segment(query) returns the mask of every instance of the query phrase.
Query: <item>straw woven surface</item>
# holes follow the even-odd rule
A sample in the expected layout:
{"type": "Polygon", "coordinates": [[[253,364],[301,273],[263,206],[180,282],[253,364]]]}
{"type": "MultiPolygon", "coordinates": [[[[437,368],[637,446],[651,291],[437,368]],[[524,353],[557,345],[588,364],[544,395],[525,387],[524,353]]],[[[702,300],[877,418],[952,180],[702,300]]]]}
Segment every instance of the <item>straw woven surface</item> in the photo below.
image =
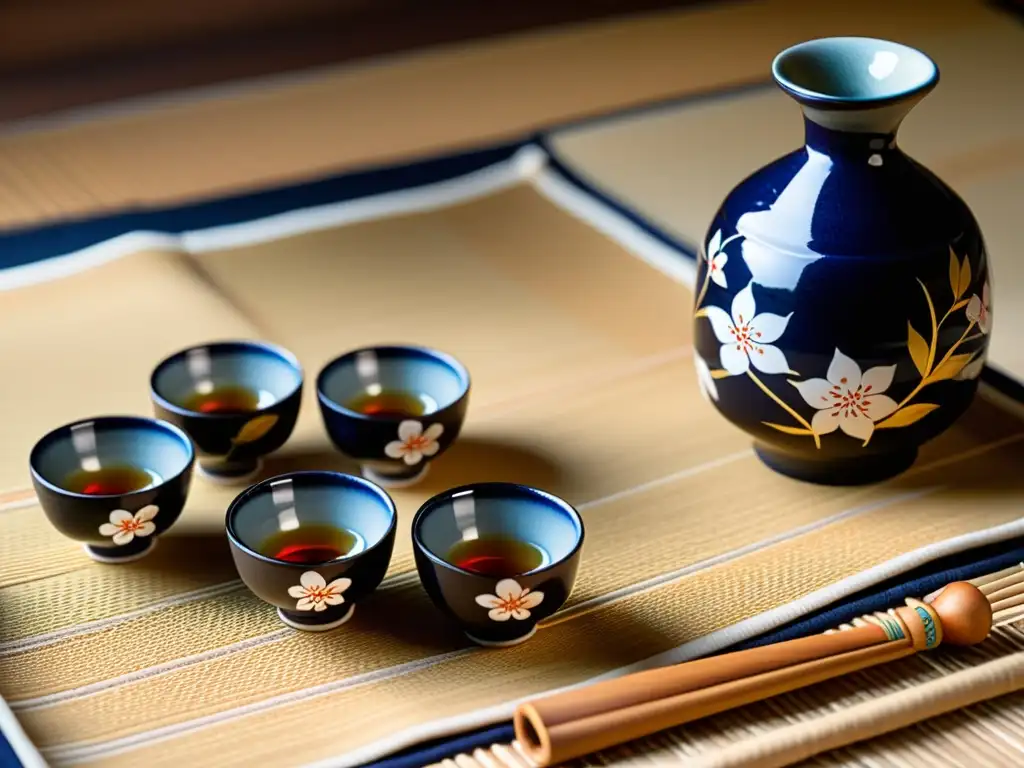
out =
{"type": "MultiPolygon", "coordinates": [[[[346,755],[443,718],[462,716],[630,664],[782,605],[926,545],[1016,521],[1024,498],[1024,424],[996,403],[980,399],[956,428],[927,447],[913,471],[886,485],[853,489],[809,487],[771,474],[698,394],[689,348],[690,293],[524,186],[435,212],[384,219],[196,257],[180,252],[142,252],[72,276],[3,294],[0,316],[5,377],[0,417],[0,692],[50,763],[111,766],[302,765],[346,755]],[[314,638],[287,629],[237,582],[223,539],[223,512],[233,493],[196,480],[186,513],[151,556],[130,566],[100,567],[50,528],[26,491],[26,453],[41,432],[66,421],[106,412],[148,413],[146,381],[156,359],[182,346],[212,337],[264,337],[293,349],[311,377],[328,358],[354,345],[397,340],[434,345],[458,355],[473,372],[474,390],[465,434],[418,488],[394,493],[402,521],[389,579],[343,630],[314,638]],[[472,649],[429,605],[413,574],[407,526],[420,500],[444,487],[491,478],[543,486],[580,506],[589,530],[580,579],[570,603],[529,644],[495,653],[472,649]]],[[[20,186],[5,185],[7,224],[117,208],[131,202],[165,202],[505,135],[547,121],[762,75],[772,53],[790,41],[845,28],[851,12],[832,9],[787,16],[809,4],[781,2],[715,8],[441,53],[256,93],[0,137],[0,170],[20,186]],[[377,114],[417,94],[439,115],[456,90],[467,119],[406,131],[415,114],[377,114]],[[547,58],[584,50],[594,68],[636,55],[637,65],[601,71],[575,62],[552,83],[547,58]],[[345,108],[347,140],[338,139],[338,110],[345,108]],[[475,92],[451,78],[474,76],[475,92]],[[488,103],[488,92],[519,96],[488,103]]],[[[915,41],[993,13],[962,2],[941,18],[919,3],[879,3],[873,33],[915,41]]],[[[328,449],[309,386],[300,425],[267,470],[349,466],[328,449]]]]}
{"type": "MultiPolygon", "coordinates": [[[[23,324],[39,307],[61,305],[68,310],[34,326],[33,342],[8,349],[20,372],[18,401],[53,403],[47,411],[3,403],[9,451],[57,421],[112,410],[146,411],[146,373],[163,352],[205,336],[265,336],[292,348],[311,372],[336,353],[357,344],[399,338],[456,351],[473,373],[475,390],[465,434],[419,489],[395,492],[402,522],[390,579],[343,631],[312,637],[280,627],[272,610],[238,587],[222,534],[223,512],[233,492],[196,481],[186,512],[152,556],[130,566],[100,567],[51,529],[35,506],[0,512],[0,689],[34,742],[57,764],[95,758],[103,765],[236,765],[256,759],[296,765],[344,753],[437,718],[468,713],[627,665],[782,604],[925,544],[1014,521],[1024,498],[1022,424],[994,404],[980,400],[958,427],[929,446],[914,471],[884,486],[848,489],[811,487],[775,476],[753,458],[744,436],[728,427],[698,395],[687,344],[689,293],[525,187],[443,211],[322,232],[191,260],[180,254],[143,254],[14,293],[2,309],[5,321],[23,324]],[[468,481],[500,478],[546,487],[581,506],[589,532],[580,580],[569,606],[526,645],[496,653],[473,650],[431,608],[412,573],[408,521],[427,494],[468,481]],[[89,344],[68,345],[70,338],[104,338],[104,348],[128,351],[115,368],[89,344]],[[57,361],[45,357],[54,346],[64,351],[57,361]],[[310,717],[331,727],[309,730],[310,717]],[[125,300],[111,303],[110,284],[125,300]]],[[[267,470],[347,465],[329,450],[310,391],[295,436],[267,470]]],[[[15,482],[22,462],[13,454],[3,468],[15,482]]]]}
{"type": "MultiPolygon", "coordinates": [[[[798,724],[813,725],[817,720],[867,702],[878,702],[893,694],[940,679],[960,670],[975,668],[999,659],[1024,656],[1024,621],[1000,626],[979,646],[963,649],[949,647],[843,677],[708,718],[567,763],[567,768],[613,765],[629,766],[682,765],[699,760],[701,766],[715,765],[715,755],[726,747],[753,746],[775,731],[798,724]]],[[[838,749],[823,752],[792,766],[899,766],[903,768],[1014,766],[1024,764],[1024,693],[1018,692],[980,703],[838,749]]],[[[522,768],[531,765],[515,742],[456,756],[430,768],[522,768]]]]}

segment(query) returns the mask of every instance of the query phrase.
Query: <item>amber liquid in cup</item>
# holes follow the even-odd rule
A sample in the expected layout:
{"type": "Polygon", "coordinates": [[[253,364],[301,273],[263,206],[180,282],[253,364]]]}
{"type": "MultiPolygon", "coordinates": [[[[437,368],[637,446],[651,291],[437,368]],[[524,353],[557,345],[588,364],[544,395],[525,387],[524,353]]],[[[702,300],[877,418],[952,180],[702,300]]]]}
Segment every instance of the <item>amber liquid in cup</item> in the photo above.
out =
{"type": "Polygon", "coordinates": [[[365,392],[358,395],[347,402],[346,407],[350,410],[370,416],[397,417],[406,417],[421,416],[431,411],[436,410],[436,406],[430,398],[421,394],[399,390],[384,390],[376,393],[365,392]]]}
{"type": "Polygon", "coordinates": [[[243,386],[231,385],[217,386],[209,392],[195,392],[181,404],[189,410],[201,413],[220,414],[236,414],[252,412],[258,409],[260,400],[260,395],[258,391],[243,386]]]}
{"type": "Polygon", "coordinates": [[[92,471],[81,469],[75,471],[68,475],[63,484],[63,488],[76,493],[91,495],[120,495],[140,490],[158,482],[160,479],[143,468],[125,464],[105,467],[92,471]]]}
{"type": "Polygon", "coordinates": [[[545,561],[544,552],[534,544],[513,538],[499,537],[486,537],[457,542],[449,551],[446,560],[459,568],[484,576],[499,578],[520,575],[540,567],[545,561]]]}
{"type": "Polygon", "coordinates": [[[259,551],[268,557],[293,563],[306,564],[313,564],[326,562],[340,558],[357,551],[362,541],[361,537],[347,529],[326,524],[313,523],[300,526],[296,529],[274,533],[260,545],[259,551]]]}

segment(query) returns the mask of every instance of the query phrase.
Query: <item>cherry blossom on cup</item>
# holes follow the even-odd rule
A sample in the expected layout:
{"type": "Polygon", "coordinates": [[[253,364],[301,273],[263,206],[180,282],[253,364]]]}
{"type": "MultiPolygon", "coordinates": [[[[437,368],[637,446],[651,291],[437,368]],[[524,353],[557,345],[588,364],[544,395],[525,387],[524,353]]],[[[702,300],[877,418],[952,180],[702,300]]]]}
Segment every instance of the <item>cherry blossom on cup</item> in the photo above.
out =
{"type": "Polygon", "coordinates": [[[543,592],[535,591],[520,586],[515,579],[503,579],[497,583],[494,594],[479,595],[475,598],[475,602],[482,607],[490,609],[487,616],[494,621],[502,622],[513,618],[517,620],[524,620],[530,618],[530,608],[534,608],[542,603],[544,596],[543,592]]]}
{"type": "Polygon", "coordinates": [[[785,316],[768,313],[756,314],[756,307],[751,282],[734,297],[731,308],[731,316],[719,307],[709,306],[704,309],[716,337],[722,344],[720,354],[722,367],[731,375],[745,374],[751,366],[764,373],[773,374],[788,373],[790,368],[783,352],[771,343],[778,340],[784,332],[792,313],[785,316]]]}
{"type": "Polygon", "coordinates": [[[339,605],[343,603],[344,599],[342,595],[352,584],[351,578],[338,578],[329,583],[317,571],[305,571],[300,578],[300,584],[288,588],[288,595],[297,599],[295,610],[304,611],[312,610],[318,612],[326,610],[328,606],[339,605]]]}
{"type": "Polygon", "coordinates": [[[398,426],[398,439],[387,444],[384,450],[386,455],[393,459],[402,459],[406,465],[414,465],[420,462],[423,458],[435,455],[439,449],[438,438],[443,434],[444,428],[442,424],[433,424],[425,429],[420,422],[413,420],[404,420],[398,426]]]}
{"type": "Polygon", "coordinates": [[[102,524],[99,528],[99,534],[111,537],[115,545],[125,545],[133,541],[135,537],[146,537],[152,535],[156,529],[152,521],[157,515],[160,509],[155,505],[147,505],[134,514],[124,510],[113,510],[109,516],[109,522],[102,524]]]}
{"type": "Polygon", "coordinates": [[[791,381],[807,403],[818,410],[810,422],[814,434],[823,435],[839,429],[849,436],[862,440],[866,446],[875,431],[875,423],[891,415],[897,408],[897,402],[883,393],[891,386],[897,365],[873,367],[862,374],[860,366],[837,348],[827,372],[827,379],[811,379],[801,382],[791,381]]]}

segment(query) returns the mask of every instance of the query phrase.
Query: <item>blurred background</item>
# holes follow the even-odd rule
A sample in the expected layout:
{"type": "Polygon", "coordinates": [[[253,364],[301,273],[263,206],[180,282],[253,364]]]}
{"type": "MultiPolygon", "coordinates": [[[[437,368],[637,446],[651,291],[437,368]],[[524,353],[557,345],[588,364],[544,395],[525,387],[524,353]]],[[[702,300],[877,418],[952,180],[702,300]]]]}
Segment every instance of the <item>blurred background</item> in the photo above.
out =
{"type": "Polygon", "coordinates": [[[695,4],[697,0],[522,0],[512,3],[485,3],[463,0],[176,0],[172,2],[143,2],[124,0],[2,0],[0,10],[0,121],[16,120],[107,101],[321,66],[429,46],[572,22],[695,4]]]}

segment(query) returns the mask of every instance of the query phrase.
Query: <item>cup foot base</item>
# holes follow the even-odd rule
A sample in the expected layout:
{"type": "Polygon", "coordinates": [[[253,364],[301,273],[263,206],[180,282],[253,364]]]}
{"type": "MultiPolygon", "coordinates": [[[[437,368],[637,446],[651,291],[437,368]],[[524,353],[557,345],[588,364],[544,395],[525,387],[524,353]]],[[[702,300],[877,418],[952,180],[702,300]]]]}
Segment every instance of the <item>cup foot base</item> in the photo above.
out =
{"type": "Polygon", "coordinates": [[[264,461],[260,458],[251,462],[239,463],[234,463],[230,465],[219,465],[207,466],[200,462],[196,464],[196,472],[210,482],[218,485],[235,486],[247,484],[261,473],[264,461]]]}
{"type": "Polygon", "coordinates": [[[863,485],[881,482],[900,474],[910,468],[917,458],[917,448],[912,448],[897,452],[884,454],[874,454],[858,457],[828,460],[808,459],[775,450],[760,444],[755,444],[754,449],[761,461],[772,470],[795,479],[822,485],[845,486],[863,485]]]}
{"type": "Polygon", "coordinates": [[[411,475],[390,475],[382,474],[369,467],[365,466],[360,468],[361,473],[364,478],[384,488],[393,489],[398,489],[410,487],[419,483],[425,478],[429,471],[429,464],[424,464],[423,467],[411,475]]]}
{"type": "Polygon", "coordinates": [[[507,640],[486,640],[476,637],[468,632],[464,633],[467,638],[476,644],[485,647],[497,648],[514,646],[522,643],[531,638],[538,631],[535,625],[528,633],[519,637],[507,640]]]}
{"type": "Polygon", "coordinates": [[[156,546],[157,540],[153,538],[142,539],[142,544],[136,546],[134,542],[122,547],[101,547],[85,544],[83,548],[87,555],[95,561],[106,564],[121,564],[133,562],[147,556],[156,546]]]}
{"type": "Polygon", "coordinates": [[[336,612],[329,609],[321,613],[301,614],[297,612],[287,612],[278,607],[277,612],[280,620],[288,626],[300,631],[315,632],[325,632],[341,626],[351,619],[355,611],[355,604],[350,604],[339,617],[336,612]]]}

